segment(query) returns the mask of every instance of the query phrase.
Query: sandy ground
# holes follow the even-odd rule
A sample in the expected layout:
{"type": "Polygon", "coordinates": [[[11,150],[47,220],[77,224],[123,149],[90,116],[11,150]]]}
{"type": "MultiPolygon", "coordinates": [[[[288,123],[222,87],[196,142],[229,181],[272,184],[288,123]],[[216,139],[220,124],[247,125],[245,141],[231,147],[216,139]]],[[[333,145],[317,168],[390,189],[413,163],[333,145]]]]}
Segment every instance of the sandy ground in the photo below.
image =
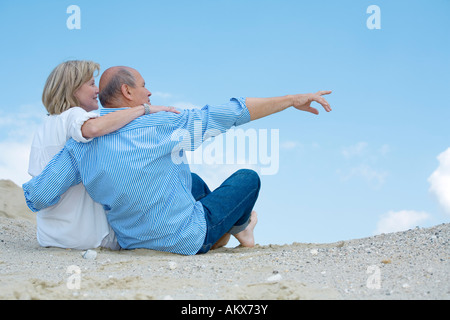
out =
{"type": "Polygon", "coordinates": [[[36,241],[34,216],[26,208],[20,188],[8,181],[0,181],[0,299],[185,299],[189,300],[230,299],[284,299],[446,299],[450,299],[450,224],[444,224],[429,228],[416,228],[411,230],[328,244],[294,243],[290,245],[257,246],[253,248],[222,248],[203,255],[184,256],[141,249],[116,251],[97,249],[83,257],[83,251],[40,247],[36,241]]]}

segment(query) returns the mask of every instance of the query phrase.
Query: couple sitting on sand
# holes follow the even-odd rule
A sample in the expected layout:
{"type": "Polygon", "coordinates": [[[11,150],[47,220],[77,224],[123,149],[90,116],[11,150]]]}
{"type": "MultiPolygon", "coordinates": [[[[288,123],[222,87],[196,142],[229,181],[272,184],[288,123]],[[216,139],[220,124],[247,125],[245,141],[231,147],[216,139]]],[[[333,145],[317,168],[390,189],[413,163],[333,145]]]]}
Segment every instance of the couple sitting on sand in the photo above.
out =
{"type": "Polygon", "coordinates": [[[99,64],[89,61],[68,61],[56,67],[47,80],[43,94],[43,102],[50,115],[35,136],[31,150],[29,172],[34,178],[22,186],[29,209],[37,212],[37,237],[40,245],[79,249],[102,247],[113,249],[145,248],[187,255],[202,253],[225,245],[233,234],[242,246],[254,247],[253,231],[258,217],[253,210],[260,188],[260,178],[253,170],[238,170],[212,192],[199,176],[191,172],[186,161],[174,161],[174,156],[185,159],[184,151],[193,151],[207,138],[224,132],[231,128],[272,114],[291,107],[316,114],[318,110],[310,106],[313,100],[320,103],[326,111],[331,111],[329,103],[321,96],[332,92],[323,90],[313,94],[301,94],[270,98],[234,98],[221,105],[207,105],[201,109],[178,110],[174,108],[150,105],[151,92],[146,89],[144,80],[137,70],[127,67],[112,67],[103,72],[97,89],[94,76],[99,70],[99,64]],[[91,111],[98,109],[97,95],[103,107],[99,115],[91,111]]]}

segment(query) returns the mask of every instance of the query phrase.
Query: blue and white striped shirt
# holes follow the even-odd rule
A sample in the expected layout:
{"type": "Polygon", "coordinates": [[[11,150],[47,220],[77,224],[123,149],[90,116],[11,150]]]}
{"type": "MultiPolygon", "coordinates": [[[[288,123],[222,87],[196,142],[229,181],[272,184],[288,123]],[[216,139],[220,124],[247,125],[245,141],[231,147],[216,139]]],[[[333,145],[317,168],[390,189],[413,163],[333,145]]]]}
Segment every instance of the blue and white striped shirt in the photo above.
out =
{"type": "MultiPolygon", "coordinates": [[[[191,193],[191,173],[185,157],[185,150],[194,150],[207,138],[224,132],[233,126],[237,126],[250,121],[250,115],[243,98],[232,98],[227,104],[213,106],[207,105],[201,109],[184,110],[181,114],[162,112],[140,117],[113,133],[97,138],[86,144],[76,142],[72,139],[68,141],[62,151],[55,156],[41,174],[23,185],[24,192],[27,204],[31,210],[37,211],[57,203],[61,195],[71,187],[82,182],[93,199],[106,209],[108,221],[115,232],[120,246],[126,249],[145,248],[187,255],[196,254],[203,244],[206,233],[206,223],[202,204],[195,201],[191,193]]],[[[100,111],[102,115],[119,110],[105,108],[100,111]]]]}

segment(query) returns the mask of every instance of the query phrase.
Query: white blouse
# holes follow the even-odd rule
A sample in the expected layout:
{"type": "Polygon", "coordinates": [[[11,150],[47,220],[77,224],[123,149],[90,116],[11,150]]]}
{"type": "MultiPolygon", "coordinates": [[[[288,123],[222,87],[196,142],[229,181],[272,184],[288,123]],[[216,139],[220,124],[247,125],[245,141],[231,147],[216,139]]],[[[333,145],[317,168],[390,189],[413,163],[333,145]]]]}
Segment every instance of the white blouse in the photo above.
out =
{"type": "MultiPolygon", "coordinates": [[[[58,204],[42,210],[37,213],[37,238],[40,245],[45,247],[49,246],[84,250],[101,246],[112,249],[119,249],[115,235],[107,221],[105,212],[102,206],[92,200],[82,183],[72,187],[62,195],[58,204]]],[[[35,134],[32,144],[28,171],[31,176],[39,175],[52,158],[62,149],[67,141],[71,138],[79,142],[87,143],[93,139],[86,139],[82,136],[81,127],[87,120],[98,117],[98,113],[88,112],[79,107],[73,107],[59,115],[50,115],[35,134]]]]}

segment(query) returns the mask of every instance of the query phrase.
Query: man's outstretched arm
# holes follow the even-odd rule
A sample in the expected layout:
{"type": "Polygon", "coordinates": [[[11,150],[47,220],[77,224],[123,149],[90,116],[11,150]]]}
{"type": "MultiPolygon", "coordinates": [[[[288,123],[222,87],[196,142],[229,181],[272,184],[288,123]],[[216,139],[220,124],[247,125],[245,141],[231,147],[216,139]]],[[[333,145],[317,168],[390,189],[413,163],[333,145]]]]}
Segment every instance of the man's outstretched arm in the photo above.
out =
{"type": "Polygon", "coordinates": [[[266,98],[246,98],[246,105],[249,111],[250,115],[252,121],[258,119],[265,117],[284,110],[290,107],[293,107],[299,110],[310,112],[317,115],[320,112],[315,108],[310,105],[314,101],[322,105],[327,112],[331,112],[331,107],[325,98],[321,97],[324,95],[328,95],[332,91],[319,91],[316,93],[288,95],[280,97],[266,98]]]}

